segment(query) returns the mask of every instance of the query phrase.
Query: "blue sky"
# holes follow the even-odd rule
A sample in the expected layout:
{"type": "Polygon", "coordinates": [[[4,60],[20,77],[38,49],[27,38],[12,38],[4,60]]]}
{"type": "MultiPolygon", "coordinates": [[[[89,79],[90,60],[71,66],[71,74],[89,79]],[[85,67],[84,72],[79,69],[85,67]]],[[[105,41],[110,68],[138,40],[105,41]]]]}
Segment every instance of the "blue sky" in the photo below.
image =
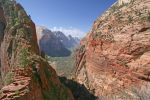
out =
{"type": "Polygon", "coordinates": [[[18,2],[22,4],[25,9],[35,23],[35,24],[47,27],[48,28],[54,30],[60,30],[64,32],[68,35],[68,34],[72,34],[73,36],[77,36],[81,37],[85,35],[91,28],[94,21],[116,1],[117,0],[17,0],[18,2]]]}

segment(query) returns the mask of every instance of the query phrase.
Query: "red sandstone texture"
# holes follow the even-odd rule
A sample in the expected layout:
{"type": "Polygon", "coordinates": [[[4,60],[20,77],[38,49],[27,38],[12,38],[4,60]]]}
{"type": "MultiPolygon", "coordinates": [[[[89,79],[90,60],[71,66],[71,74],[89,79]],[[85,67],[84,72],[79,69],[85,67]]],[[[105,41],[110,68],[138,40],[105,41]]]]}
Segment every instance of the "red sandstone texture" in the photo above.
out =
{"type": "Polygon", "coordinates": [[[1,3],[0,8],[0,62],[0,100],[74,100],[74,99],[70,91],[61,84],[57,76],[55,71],[47,62],[44,58],[42,58],[38,48],[36,32],[34,23],[32,21],[21,6],[22,5],[18,4],[13,0],[1,0],[0,3],[1,3]]]}
{"type": "Polygon", "coordinates": [[[76,66],[77,64],[76,73],[76,79],[79,83],[83,84],[97,96],[105,100],[150,100],[149,92],[150,94],[150,83],[149,85],[150,79],[150,34],[150,0],[134,0],[129,3],[127,3],[120,5],[116,3],[107,11],[100,17],[95,21],[92,29],[89,33],[87,37],[81,42],[81,46],[78,50],[76,59],[77,61],[76,66]]]}

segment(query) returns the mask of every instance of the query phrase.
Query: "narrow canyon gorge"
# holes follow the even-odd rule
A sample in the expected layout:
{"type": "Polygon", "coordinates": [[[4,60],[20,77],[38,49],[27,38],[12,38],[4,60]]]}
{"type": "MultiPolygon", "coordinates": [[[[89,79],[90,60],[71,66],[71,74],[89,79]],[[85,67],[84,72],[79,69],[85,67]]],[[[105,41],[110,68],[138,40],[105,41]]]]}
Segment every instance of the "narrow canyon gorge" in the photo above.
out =
{"type": "Polygon", "coordinates": [[[76,37],[69,36],[65,36],[63,32],[59,31],[52,31],[44,27],[38,26],[32,21],[31,16],[27,14],[23,7],[16,0],[0,0],[0,100],[150,100],[150,28],[150,0],[118,0],[105,12],[95,20],[91,29],[84,38],[80,39],[76,37]]]}

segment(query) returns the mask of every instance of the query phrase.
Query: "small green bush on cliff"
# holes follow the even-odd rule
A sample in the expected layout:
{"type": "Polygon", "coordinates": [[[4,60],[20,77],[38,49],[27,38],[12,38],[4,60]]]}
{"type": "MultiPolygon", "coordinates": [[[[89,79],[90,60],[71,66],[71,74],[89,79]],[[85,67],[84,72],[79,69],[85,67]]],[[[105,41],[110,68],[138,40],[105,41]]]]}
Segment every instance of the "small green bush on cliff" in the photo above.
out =
{"type": "Polygon", "coordinates": [[[15,95],[19,96],[19,92],[21,91],[17,90],[15,91],[15,95]]]}
{"type": "Polygon", "coordinates": [[[147,16],[141,16],[141,20],[146,20],[150,22],[150,11],[147,16]]]}
{"type": "Polygon", "coordinates": [[[100,32],[98,32],[94,34],[93,37],[94,40],[100,40],[105,41],[114,42],[114,36],[111,34],[107,34],[100,32]]]}
{"type": "Polygon", "coordinates": [[[21,58],[19,60],[21,68],[22,67],[27,67],[29,65],[30,61],[28,56],[29,54],[29,52],[27,48],[23,48],[20,52],[19,58],[21,58]]]}
{"type": "Polygon", "coordinates": [[[14,21],[15,24],[13,25],[17,26],[21,23],[20,22],[19,18],[15,18],[14,21]]]}
{"type": "Polygon", "coordinates": [[[129,15],[128,18],[129,23],[131,23],[133,21],[133,17],[129,15]]]}
{"type": "Polygon", "coordinates": [[[80,50],[82,53],[85,49],[85,45],[82,45],[80,49],[80,50]]]}
{"type": "Polygon", "coordinates": [[[8,72],[5,77],[3,83],[5,84],[3,85],[8,85],[13,82],[13,78],[11,77],[13,77],[13,73],[12,72],[8,72]]]}
{"type": "Polygon", "coordinates": [[[149,11],[147,18],[150,23],[150,13],[149,11]]]}
{"type": "Polygon", "coordinates": [[[31,23],[31,21],[26,15],[23,19],[23,23],[27,24],[31,23]]]}
{"type": "Polygon", "coordinates": [[[93,38],[94,40],[98,38],[97,37],[100,35],[98,34],[102,34],[98,32],[97,33],[93,35],[93,38]]]}

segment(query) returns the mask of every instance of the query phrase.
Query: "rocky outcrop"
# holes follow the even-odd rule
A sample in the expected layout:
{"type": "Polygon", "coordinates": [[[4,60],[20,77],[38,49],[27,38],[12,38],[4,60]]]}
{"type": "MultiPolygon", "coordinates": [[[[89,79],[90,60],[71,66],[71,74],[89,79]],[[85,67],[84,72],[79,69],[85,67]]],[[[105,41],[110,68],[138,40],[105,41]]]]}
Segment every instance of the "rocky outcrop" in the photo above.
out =
{"type": "Polygon", "coordinates": [[[53,32],[46,28],[37,26],[36,28],[38,36],[38,39],[40,50],[46,54],[46,55],[54,57],[62,57],[69,56],[71,53],[72,52],[68,50],[63,44],[60,40],[53,32]]]}
{"type": "Polygon", "coordinates": [[[134,0],[118,0],[118,4],[121,5],[127,3],[129,3],[134,0]]]}
{"type": "Polygon", "coordinates": [[[92,29],[89,33],[87,37],[81,42],[81,46],[78,50],[76,60],[77,58],[76,65],[77,65],[76,72],[76,80],[80,83],[85,85],[90,91],[101,99],[108,100],[150,100],[149,92],[150,94],[150,36],[150,11],[149,13],[150,5],[150,0],[132,0],[131,2],[120,5],[116,3],[107,11],[100,17],[95,21],[92,29]]]}
{"type": "Polygon", "coordinates": [[[44,58],[42,58],[38,47],[35,26],[34,24],[30,18],[26,13],[20,4],[16,3],[14,0],[1,0],[0,3],[0,69],[1,67],[0,74],[0,100],[73,100],[73,97],[69,90],[62,85],[59,80],[57,76],[55,71],[52,68],[46,61],[44,58]]]}

